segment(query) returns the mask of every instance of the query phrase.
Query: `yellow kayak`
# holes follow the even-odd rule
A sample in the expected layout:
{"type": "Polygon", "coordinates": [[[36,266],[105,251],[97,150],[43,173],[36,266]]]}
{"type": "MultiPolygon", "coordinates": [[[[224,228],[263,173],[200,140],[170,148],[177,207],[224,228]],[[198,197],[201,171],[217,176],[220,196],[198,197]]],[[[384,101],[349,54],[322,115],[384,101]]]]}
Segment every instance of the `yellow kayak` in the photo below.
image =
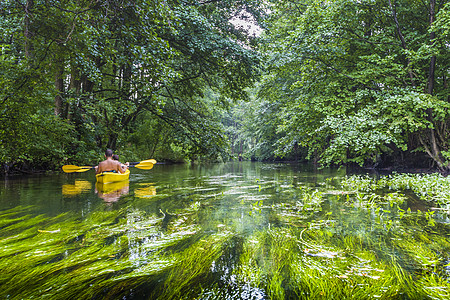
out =
{"type": "Polygon", "coordinates": [[[96,175],[96,179],[98,183],[103,183],[103,184],[107,183],[124,181],[129,179],[130,171],[127,169],[125,173],[121,174],[123,173],[105,172],[101,173],[96,175]]]}

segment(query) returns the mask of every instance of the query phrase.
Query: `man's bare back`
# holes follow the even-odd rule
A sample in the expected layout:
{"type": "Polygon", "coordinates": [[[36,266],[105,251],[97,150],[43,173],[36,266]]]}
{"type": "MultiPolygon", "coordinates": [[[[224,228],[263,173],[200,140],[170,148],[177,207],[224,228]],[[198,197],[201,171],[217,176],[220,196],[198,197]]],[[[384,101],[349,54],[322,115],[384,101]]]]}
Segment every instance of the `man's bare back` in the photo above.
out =
{"type": "Polygon", "coordinates": [[[126,171],[120,166],[122,165],[119,161],[113,160],[111,157],[107,157],[107,159],[99,163],[96,173],[97,174],[107,171],[116,171],[120,173],[124,173],[126,171]]]}
{"type": "Polygon", "coordinates": [[[95,167],[96,170],[96,174],[99,174],[103,172],[114,171],[116,171],[120,173],[125,173],[127,169],[129,164],[128,162],[125,164],[121,164],[118,160],[114,160],[113,157],[113,151],[110,149],[106,149],[105,154],[106,160],[103,161],[98,164],[99,165],[95,167]]]}

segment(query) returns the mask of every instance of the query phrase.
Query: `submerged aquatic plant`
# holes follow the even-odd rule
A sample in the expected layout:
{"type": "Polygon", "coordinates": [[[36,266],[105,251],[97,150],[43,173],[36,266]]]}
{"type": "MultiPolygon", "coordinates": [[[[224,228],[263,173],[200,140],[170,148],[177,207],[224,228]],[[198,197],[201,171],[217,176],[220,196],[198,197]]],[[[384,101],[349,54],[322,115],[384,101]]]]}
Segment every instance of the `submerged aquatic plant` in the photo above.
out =
{"type": "MultiPolygon", "coordinates": [[[[246,284],[264,289],[271,299],[283,299],[287,298],[306,299],[370,299],[377,298],[390,299],[403,298],[405,294],[410,299],[419,299],[430,297],[437,299],[444,299],[448,292],[450,284],[432,273],[415,274],[409,272],[401,266],[401,262],[394,256],[390,257],[386,260],[380,260],[376,252],[367,247],[376,241],[362,240],[354,236],[336,240],[336,236],[324,234],[327,226],[318,225],[302,230],[299,236],[298,231],[279,228],[256,233],[244,245],[244,250],[241,256],[240,265],[234,272],[242,285],[246,284]],[[301,234],[307,230],[308,239],[301,234]],[[433,290],[431,282],[438,282],[433,290]]],[[[414,246],[409,244],[409,250],[413,252],[414,246]]],[[[376,248],[376,243],[371,246],[376,248]]]]}
{"type": "Polygon", "coordinates": [[[1,221],[6,217],[15,223],[2,222],[6,225],[0,230],[0,234],[3,238],[0,242],[0,261],[4,274],[0,279],[0,284],[4,287],[0,293],[4,298],[34,298],[46,297],[51,299],[90,298],[106,293],[110,295],[118,295],[129,292],[129,289],[140,285],[150,277],[158,276],[163,271],[176,264],[179,258],[173,255],[168,255],[164,250],[192,236],[197,230],[192,224],[172,225],[182,223],[175,217],[169,224],[170,230],[164,232],[161,228],[164,216],[151,216],[139,211],[124,209],[116,211],[96,211],[83,221],[67,213],[54,218],[40,216],[34,217],[27,213],[30,208],[15,208],[0,215],[1,221]]]}
{"type": "Polygon", "coordinates": [[[347,190],[369,192],[378,192],[384,189],[387,189],[399,191],[411,190],[421,199],[425,201],[435,201],[439,206],[448,207],[450,204],[450,195],[448,191],[450,188],[450,177],[445,177],[439,174],[401,174],[396,173],[386,176],[382,176],[378,179],[371,177],[367,175],[363,176],[358,176],[354,175],[345,177],[341,182],[342,187],[347,190]]]}
{"type": "Polygon", "coordinates": [[[163,290],[158,291],[154,296],[155,299],[179,299],[183,298],[190,299],[195,298],[200,292],[201,288],[201,284],[211,271],[211,267],[216,260],[223,254],[224,248],[224,244],[233,237],[233,233],[227,230],[223,230],[222,232],[204,237],[199,240],[180,253],[174,254],[176,262],[169,272],[165,280],[163,290]]]}
{"type": "Polygon", "coordinates": [[[419,195],[440,195],[445,183],[440,177],[416,180],[415,176],[370,178],[362,176],[345,178],[337,188],[337,180],[324,185],[320,182],[300,183],[290,177],[270,178],[258,175],[258,180],[228,175],[206,180],[180,181],[180,187],[174,190],[171,184],[158,183],[158,195],[128,199],[115,207],[100,206],[83,215],[67,213],[52,217],[37,213],[35,206],[18,207],[0,212],[0,265],[2,269],[0,297],[14,299],[42,298],[133,299],[434,299],[448,299],[450,286],[448,224],[439,212],[409,210],[410,190],[419,195]],[[427,185],[427,180],[437,180],[434,184],[427,185]]]}

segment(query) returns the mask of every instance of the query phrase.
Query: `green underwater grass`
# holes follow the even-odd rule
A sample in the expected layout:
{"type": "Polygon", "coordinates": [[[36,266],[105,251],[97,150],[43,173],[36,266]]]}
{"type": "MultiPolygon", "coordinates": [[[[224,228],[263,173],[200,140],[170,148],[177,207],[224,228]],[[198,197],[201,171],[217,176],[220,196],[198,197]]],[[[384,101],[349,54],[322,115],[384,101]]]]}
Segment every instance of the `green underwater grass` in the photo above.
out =
{"type": "Polygon", "coordinates": [[[441,221],[432,211],[413,212],[405,208],[409,198],[403,191],[410,190],[428,203],[435,201],[443,206],[447,200],[438,198],[445,193],[447,179],[436,176],[399,176],[375,178],[357,176],[344,178],[340,184],[331,185],[332,179],[324,189],[292,186],[277,190],[281,201],[272,201],[271,196],[263,197],[272,183],[261,183],[248,198],[236,198],[236,206],[232,207],[242,222],[249,219],[258,222],[257,229],[243,233],[240,229],[245,223],[223,221],[217,224],[202,223],[229,194],[217,194],[213,197],[198,197],[183,206],[171,206],[168,211],[152,214],[136,208],[128,207],[117,210],[98,209],[83,217],[68,213],[52,217],[34,214],[33,206],[15,208],[0,212],[0,285],[0,297],[11,299],[114,299],[134,297],[140,299],[241,299],[244,295],[268,299],[450,299],[450,276],[447,265],[450,260],[449,224],[441,221]]]}
{"type": "MultiPolygon", "coordinates": [[[[0,266],[3,271],[0,277],[1,290],[0,296],[12,299],[41,298],[57,299],[66,298],[91,298],[105,293],[113,295],[121,294],[134,286],[138,286],[150,276],[155,276],[173,265],[176,257],[163,253],[163,250],[191,236],[195,228],[179,226],[162,235],[160,227],[164,217],[158,216],[149,216],[141,212],[121,210],[117,211],[92,213],[87,219],[82,221],[70,215],[62,215],[55,218],[35,217],[28,215],[16,219],[15,223],[0,229],[0,266]],[[20,232],[8,237],[4,236],[15,232],[20,232]]],[[[4,216],[11,217],[9,213],[5,211],[4,216]]]]}
{"type": "MultiPolygon", "coordinates": [[[[327,212],[323,214],[322,209],[312,209],[320,217],[312,218],[309,212],[305,213],[299,205],[280,205],[279,218],[285,224],[292,224],[292,227],[275,228],[259,232],[249,238],[240,257],[240,266],[234,271],[243,284],[248,284],[265,290],[270,299],[448,299],[450,290],[449,275],[444,268],[449,259],[450,245],[447,240],[448,224],[435,224],[431,212],[415,213],[401,209],[408,197],[401,192],[407,187],[416,191],[425,186],[430,193],[429,185],[411,175],[408,185],[395,186],[398,190],[387,193],[380,192],[387,187],[387,179],[377,181],[369,177],[348,177],[342,184],[344,191],[329,193],[335,196],[334,201],[345,202],[351,212],[347,217],[341,211],[347,210],[341,208],[337,213],[327,212]],[[366,218],[354,218],[355,214],[366,215],[366,218]]],[[[443,184],[434,184],[433,195],[439,195],[445,191],[447,179],[432,175],[430,180],[443,180],[443,184]]],[[[406,178],[402,177],[394,180],[395,185],[406,178]]],[[[315,201],[323,201],[320,196],[315,201]]]]}
{"type": "MultiPolygon", "coordinates": [[[[426,299],[448,299],[450,286],[447,279],[438,276],[431,270],[422,269],[421,273],[412,273],[405,270],[395,256],[391,256],[389,261],[380,259],[375,250],[376,244],[369,247],[370,241],[359,241],[357,237],[348,237],[337,242],[331,238],[323,239],[327,234],[319,233],[324,229],[316,228],[311,228],[309,234],[312,238],[299,238],[297,232],[285,229],[274,229],[257,233],[246,241],[239,266],[235,272],[240,281],[266,290],[270,299],[426,299]]],[[[402,244],[410,254],[415,264],[423,266],[423,258],[430,254],[429,249],[414,252],[417,246],[412,244],[402,244]]]]}

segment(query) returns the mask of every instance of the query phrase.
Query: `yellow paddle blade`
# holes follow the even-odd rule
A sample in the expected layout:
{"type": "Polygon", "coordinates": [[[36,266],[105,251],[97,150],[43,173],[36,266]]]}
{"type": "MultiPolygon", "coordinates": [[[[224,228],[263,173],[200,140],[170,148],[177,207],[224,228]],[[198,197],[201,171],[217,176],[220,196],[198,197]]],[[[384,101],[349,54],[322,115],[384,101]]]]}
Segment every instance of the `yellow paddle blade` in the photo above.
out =
{"type": "Polygon", "coordinates": [[[89,170],[93,168],[94,167],[88,166],[81,166],[81,167],[74,165],[64,165],[62,168],[64,172],[68,173],[79,172],[84,172],[89,170]]]}
{"type": "Polygon", "coordinates": [[[149,170],[152,169],[154,164],[152,162],[148,161],[142,161],[138,164],[133,166],[141,169],[149,170]]]}
{"type": "Polygon", "coordinates": [[[148,159],[150,160],[145,160],[140,162],[140,163],[149,162],[153,164],[156,164],[158,162],[154,159],[148,159]]]}
{"type": "Polygon", "coordinates": [[[81,170],[76,171],[79,172],[83,172],[87,171],[91,169],[94,169],[94,167],[90,166],[80,166],[81,170]]]}

